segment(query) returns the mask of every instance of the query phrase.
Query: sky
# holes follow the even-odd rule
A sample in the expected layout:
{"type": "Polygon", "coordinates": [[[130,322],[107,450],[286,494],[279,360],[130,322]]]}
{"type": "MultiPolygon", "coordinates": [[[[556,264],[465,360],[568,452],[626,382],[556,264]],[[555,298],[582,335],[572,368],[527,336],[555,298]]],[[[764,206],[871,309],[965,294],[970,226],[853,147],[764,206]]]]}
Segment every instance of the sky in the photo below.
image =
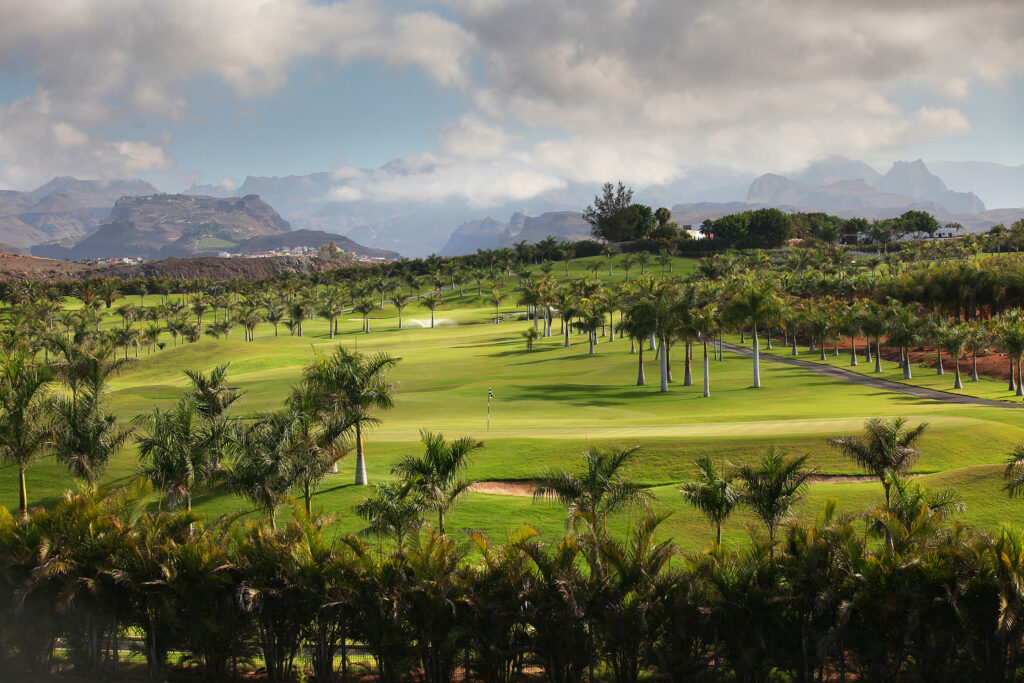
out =
{"type": "Polygon", "coordinates": [[[786,172],[833,153],[866,160],[883,173],[895,159],[975,160],[1024,165],[1024,3],[902,0],[691,0],[358,0],[326,2],[303,0],[0,0],[0,189],[30,189],[58,175],[92,178],[141,177],[170,192],[197,183],[237,185],[248,175],[277,176],[325,171],[335,174],[331,200],[388,202],[461,200],[479,206],[523,199],[577,184],[619,179],[639,187],[675,181],[697,167],[716,166],[748,172],[786,172]]]}

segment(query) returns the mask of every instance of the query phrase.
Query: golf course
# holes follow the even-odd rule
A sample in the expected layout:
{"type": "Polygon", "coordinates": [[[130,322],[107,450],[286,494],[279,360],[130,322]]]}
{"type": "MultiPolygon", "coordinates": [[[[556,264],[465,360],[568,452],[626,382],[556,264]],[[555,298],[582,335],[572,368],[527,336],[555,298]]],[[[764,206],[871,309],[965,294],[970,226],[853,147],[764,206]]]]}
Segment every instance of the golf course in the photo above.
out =
{"type": "MultiPolygon", "coordinates": [[[[831,438],[859,434],[866,419],[905,417],[910,425],[929,424],[920,442],[921,454],[910,473],[927,489],[953,487],[961,494],[965,510],[956,518],[987,532],[1024,519],[1024,506],[1002,492],[1002,473],[1009,453],[1024,440],[1024,410],[1002,382],[985,378],[958,393],[1008,401],[1005,407],[952,404],[864,386],[799,368],[764,361],[768,353],[790,354],[777,338],[774,352],[762,349],[761,388],[752,388],[751,358],[725,350],[721,360],[710,359],[710,397],[703,397],[700,346],[694,346],[693,385],[684,387],[681,352],[672,358],[674,377],[667,392],[658,391],[656,353],[645,351],[647,386],[636,386],[637,358],[630,339],[598,331],[593,355],[584,334],[541,336],[529,351],[522,333],[535,325],[516,301],[517,276],[495,283],[504,300],[487,304],[475,284],[437,289],[442,304],[432,314],[413,297],[400,314],[387,300],[368,314],[369,333],[364,332],[362,315],[349,309],[340,316],[333,339],[327,321],[318,316],[304,323],[301,337],[264,322],[254,325],[252,342],[245,342],[239,330],[227,338],[204,337],[192,344],[161,334],[161,350],[132,350],[132,363],[109,382],[110,409],[125,423],[155,407],[167,408],[188,386],[185,369],[206,373],[226,363],[229,385],[244,394],[230,409],[236,419],[279,408],[316,354],[330,355],[338,344],[367,355],[382,351],[400,359],[389,378],[397,384],[393,409],[378,413],[379,423],[364,434],[367,475],[370,485],[395,480],[392,469],[403,457],[421,452],[420,429],[482,441],[463,475],[475,483],[449,515],[448,530],[478,530],[499,539],[526,522],[552,539],[565,532],[564,508],[530,495],[537,480],[558,470],[578,471],[585,447],[640,447],[627,475],[657,496],[652,508],[672,513],[659,530],[685,550],[698,551],[714,537],[714,527],[679,494],[679,486],[693,478],[695,460],[705,455],[723,467],[753,464],[767,447],[778,446],[790,455],[806,455],[816,474],[796,510],[800,518],[813,519],[831,497],[841,511],[855,514],[880,504],[882,487],[828,442],[831,438]]],[[[313,496],[313,506],[332,516],[331,533],[357,532],[367,525],[352,511],[373,488],[353,485],[355,451],[338,461],[338,472],[326,475],[313,496]]],[[[48,506],[76,484],[51,455],[32,464],[26,476],[29,505],[48,506]]],[[[554,264],[552,276],[566,281],[599,275],[609,284],[621,284],[627,274],[617,266],[609,277],[606,259],[592,257],[554,264]]],[[[194,509],[207,518],[255,509],[247,499],[214,488],[195,494],[194,509]]],[[[106,486],[124,486],[139,475],[138,449],[130,440],[105,469],[100,482],[106,486]]],[[[723,543],[744,544],[755,518],[742,509],[723,526],[723,543]]],[[[12,510],[18,507],[17,467],[0,467],[0,503],[12,510]]],[[[692,272],[695,260],[676,257],[670,269],[648,265],[646,277],[677,277],[692,272]]],[[[103,312],[102,328],[116,329],[124,323],[112,313],[119,305],[141,303],[137,295],[124,295],[103,312]]],[[[950,383],[921,367],[910,384],[947,390],[950,383]]],[[[609,530],[622,536],[640,513],[633,509],[609,519],[609,530]]],[[[897,364],[886,359],[884,378],[898,380],[897,364]]],[[[830,348],[827,362],[846,367],[850,355],[833,356],[830,348]]],[[[802,347],[801,359],[819,361],[802,347]]],[[[81,302],[69,298],[64,306],[78,308],[81,302]]],[[[738,334],[729,333],[726,341],[741,342],[738,334]]]]}

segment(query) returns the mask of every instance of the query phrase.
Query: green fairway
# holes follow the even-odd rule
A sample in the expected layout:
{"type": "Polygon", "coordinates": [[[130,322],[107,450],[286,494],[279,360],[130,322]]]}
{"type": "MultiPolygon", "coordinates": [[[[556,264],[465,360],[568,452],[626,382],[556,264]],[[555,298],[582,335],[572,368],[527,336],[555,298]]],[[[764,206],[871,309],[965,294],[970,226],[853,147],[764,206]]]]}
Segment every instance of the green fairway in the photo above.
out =
{"type": "MultiPolygon", "coordinates": [[[[390,470],[403,455],[418,452],[420,428],[484,440],[486,448],[476,453],[467,476],[479,480],[532,480],[555,468],[576,469],[585,446],[640,445],[642,454],[631,472],[635,479],[654,488],[661,505],[674,513],[664,527],[684,549],[700,548],[710,539],[710,526],[681,500],[676,487],[691,476],[694,459],[704,455],[738,464],[751,461],[770,443],[809,457],[821,475],[859,475],[857,467],[828,445],[828,438],[859,432],[866,417],[901,416],[930,423],[915,470],[925,486],[955,486],[968,503],[962,519],[990,531],[1005,522],[1024,522],[1024,505],[1009,500],[1000,489],[1001,464],[1015,445],[1024,441],[1024,410],[944,404],[839,381],[804,369],[762,362],[762,389],[752,389],[751,359],[727,353],[723,361],[711,361],[711,398],[702,397],[702,349],[695,348],[692,386],[683,386],[683,347],[672,350],[673,381],[667,394],[658,391],[658,367],[654,353],[644,350],[648,386],[636,387],[637,355],[630,353],[630,340],[600,336],[595,355],[589,355],[586,337],[573,333],[567,349],[556,318],[551,337],[538,339],[530,352],[521,333],[534,324],[519,316],[494,324],[495,309],[482,302],[474,282],[447,293],[430,329],[430,312],[412,300],[402,314],[404,329],[399,330],[397,312],[389,305],[370,314],[370,334],[363,334],[361,314],[348,312],[339,320],[339,334],[332,340],[322,317],[305,322],[301,339],[264,322],[255,327],[255,342],[245,343],[239,327],[226,339],[204,338],[193,344],[162,335],[163,351],[139,351],[139,362],[112,382],[111,406],[123,420],[168,403],[187,386],[184,369],[206,371],[229,361],[230,384],[247,392],[232,414],[239,416],[277,408],[315,353],[329,353],[339,343],[363,352],[386,351],[403,359],[392,377],[400,383],[394,410],[381,414],[382,424],[365,438],[370,483],[391,478],[390,470]],[[487,389],[494,392],[488,428],[487,389]]],[[[448,529],[475,528],[498,537],[526,522],[551,535],[561,532],[564,512],[557,506],[521,496],[469,493],[452,515],[448,529]]],[[[354,456],[348,456],[318,490],[313,503],[336,517],[336,531],[356,531],[363,526],[351,510],[369,491],[353,485],[354,456]]],[[[838,498],[841,511],[860,512],[878,500],[882,489],[877,482],[814,483],[800,513],[814,516],[828,497],[838,498]]],[[[51,458],[35,463],[27,472],[30,503],[46,504],[74,484],[51,458]]],[[[196,510],[212,516],[252,507],[234,496],[206,493],[195,498],[196,510]]],[[[104,484],[125,484],[136,474],[135,446],[126,448],[104,473],[104,484]]],[[[0,505],[17,508],[17,470],[9,466],[0,468],[0,505]]],[[[1007,399],[1005,387],[995,382],[965,383],[965,393],[1007,399]]],[[[750,517],[740,514],[726,525],[725,540],[742,542],[750,517]]],[[[590,275],[589,262],[604,264],[598,275],[608,279],[606,258],[573,260],[570,276],[590,275]]],[[[953,380],[921,370],[914,380],[924,386],[949,389],[953,380]]],[[[502,315],[522,310],[512,294],[499,308],[502,315]]],[[[693,260],[676,259],[674,272],[692,268],[693,260]]],[[[623,534],[629,518],[614,519],[612,529],[623,534]]],[[[113,310],[109,311],[104,326],[121,325],[113,310]]],[[[503,289],[510,294],[518,280],[508,277],[503,289]]],[[[885,379],[896,379],[892,363],[886,363],[885,379]]],[[[553,275],[564,276],[564,263],[554,263],[553,275]]],[[[845,365],[849,357],[830,358],[827,362],[845,365]]],[[[613,279],[626,277],[616,266],[613,279]]],[[[800,358],[814,360],[802,348],[800,358]]],[[[871,370],[862,360],[859,372],[871,370]]],[[[647,270],[661,274],[657,264],[647,270]]]]}

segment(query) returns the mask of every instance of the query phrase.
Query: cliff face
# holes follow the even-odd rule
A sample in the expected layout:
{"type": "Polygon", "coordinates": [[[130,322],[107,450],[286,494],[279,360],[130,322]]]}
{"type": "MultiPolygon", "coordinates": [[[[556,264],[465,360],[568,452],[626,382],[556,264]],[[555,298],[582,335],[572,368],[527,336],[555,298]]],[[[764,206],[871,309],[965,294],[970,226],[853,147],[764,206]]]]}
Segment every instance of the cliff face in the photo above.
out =
{"type": "Polygon", "coordinates": [[[255,195],[227,198],[186,195],[158,195],[123,197],[117,200],[109,216],[90,234],[71,245],[47,244],[33,247],[32,253],[41,256],[72,259],[134,256],[140,257],[210,255],[223,251],[230,251],[239,243],[254,237],[287,233],[292,227],[275,210],[255,195]]]}

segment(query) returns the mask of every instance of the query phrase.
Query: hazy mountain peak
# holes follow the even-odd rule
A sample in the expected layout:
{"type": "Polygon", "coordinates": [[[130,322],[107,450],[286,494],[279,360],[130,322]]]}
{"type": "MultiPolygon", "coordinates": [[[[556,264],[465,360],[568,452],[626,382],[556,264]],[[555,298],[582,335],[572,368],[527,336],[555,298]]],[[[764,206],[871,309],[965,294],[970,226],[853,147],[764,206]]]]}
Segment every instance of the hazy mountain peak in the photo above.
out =
{"type": "Polygon", "coordinates": [[[897,161],[887,173],[876,181],[873,186],[880,191],[904,195],[920,200],[934,201],[954,213],[978,213],[985,210],[984,204],[977,196],[970,192],[955,192],[948,189],[942,179],[930,172],[921,158],[914,161],[897,161]]]}
{"type": "Polygon", "coordinates": [[[796,176],[796,180],[813,185],[829,185],[835,182],[853,180],[861,180],[869,184],[874,183],[882,175],[873,168],[863,161],[850,159],[846,157],[835,155],[811,163],[796,176]]]}

